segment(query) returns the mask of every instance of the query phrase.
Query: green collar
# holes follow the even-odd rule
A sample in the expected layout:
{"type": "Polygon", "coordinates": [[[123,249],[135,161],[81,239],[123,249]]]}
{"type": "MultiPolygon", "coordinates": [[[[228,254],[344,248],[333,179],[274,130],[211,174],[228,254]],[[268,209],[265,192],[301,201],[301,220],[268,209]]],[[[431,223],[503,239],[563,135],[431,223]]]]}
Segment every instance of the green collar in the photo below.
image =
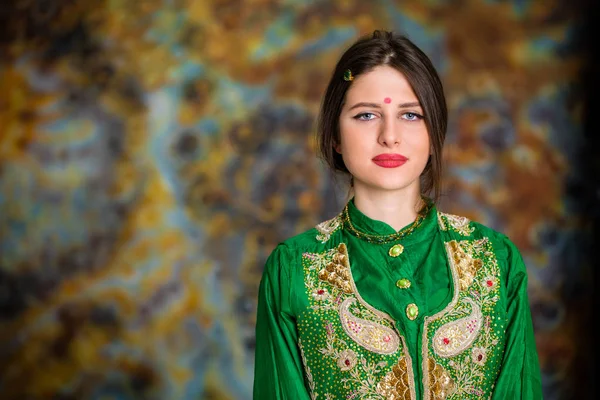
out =
{"type": "Polygon", "coordinates": [[[386,243],[398,241],[404,243],[408,243],[429,236],[434,233],[437,228],[437,212],[434,204],[430,199],[424,198],[426,204],[415,220],[398,231],[396,231],[389,225],[382,221],[371,219],[360,211],[356,206],[353,197],[348,203],[342,214],[344,229],[361,239],[373,243],[386,243]]]}

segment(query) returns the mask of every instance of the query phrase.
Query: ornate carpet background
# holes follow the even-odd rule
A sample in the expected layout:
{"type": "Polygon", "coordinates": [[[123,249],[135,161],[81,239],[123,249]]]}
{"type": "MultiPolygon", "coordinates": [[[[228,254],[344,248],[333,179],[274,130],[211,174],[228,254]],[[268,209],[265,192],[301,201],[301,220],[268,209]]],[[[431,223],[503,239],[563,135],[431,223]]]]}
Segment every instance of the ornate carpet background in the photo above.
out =
{"type": "Polygon", "coordinates": [[[584,2],[516,0],[407,1],[141,0],[16,0],[0,6],[0,398],[7,399],[251,399],[256,293],[265,258],[279,241],[336,214],[345,202],[345,188],[320,165],[314,154],[313,125],[319,102],[336,59],[357,36],[381,27],[405,32],[431,56],[445,83],[451,122],[446,146],[447,174],[441,209],[480,221],[508,234],[522,251],[530,273],[530,291],[546,399],[584,398],[592,389],[591,332],[592,269],[588,257],[587,178],[584,174],[586,137],[584,2]]]}

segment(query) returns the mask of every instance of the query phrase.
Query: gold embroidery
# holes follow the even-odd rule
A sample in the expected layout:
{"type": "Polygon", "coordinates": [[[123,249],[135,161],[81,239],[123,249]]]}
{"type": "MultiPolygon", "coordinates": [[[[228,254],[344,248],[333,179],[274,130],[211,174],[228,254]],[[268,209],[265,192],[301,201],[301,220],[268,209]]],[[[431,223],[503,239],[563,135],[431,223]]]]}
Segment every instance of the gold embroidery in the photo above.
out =
{"type": "Polygon", "coordinates": [[[331,234],[337,230],[341,226],[342,222],[341,216],[339,215],[331,219],[320,223],[315,227],[319,233],[316,237],[316,239],[323,243],[327,242],[330,238],[331,234]]]}
{"type": "Polygon", "coordinates": [[[441,400],[445,399],[455,391],[455,385],[449,373],[441,365],[436,363],[434,359],[430,358],[428,360],[428,374],[431,392],[430,391],[431,399],[436,400],[441,400]]]}
{"type": "Polygon", "coordinates": [[[329,262],[324,268],[319,271],[318,275],[320,279],[331,284],[331,285],[340,289],[345,293],[349,294],[353,292],[351,282],[350,271],[346,264],[347,264],[346,248],[344,244],[339,244],[338,251],[333,257],[332,262],[329,262]]]}
{"type": "Polygon", "coordinates": [[[472,349],[471,354],[471,358],[474,363],[482,366],[486,364],[485,363],[487,358],[487,351],[485,348],[481,347],[476,347],[472,349]]]}
{"type": "Polygon", "coordinates": [[[505,328],[505,322],[496,310],[500,284],[500,272],[490,240],[486,237],[478,240],[450,241],[445,243],[454,283],[454,294],[452,300],[445,309],[425,319],[423,338],[425,344],[422,349],[423,361],[422,369],[428,371],[424,379],[424,399],[465,398],[491,397],[498,368],[504,347],[500,339],[505,328]]]}
{"type": "Polygon", "coordinates": [[[303,346],[302,345],[301,338],[298,339],[298,344],[301,356],[302,361],[304,368],[307,380],[309,385],[310,391],[311,400],[316,400],[317,395],[315,393],[315,385],[313,377],[310,369],[307,363],[305,355],[303,346]]]}
{"type": "Polygon", "coordinates": [[[471,313],[465,317],[450,322],[440,327],[436,332],[433,338],[433,347],[436,353],[442,357],[450,357],[458,354],[469,348],[476,338],[481,329],[483,317],[479,306],[469,298],[463,298],[462,301],[471,305],[471,313]]]}
{"type": "Polygon", "coordinates": [[[344,385],[352,386],[352,390],[344,397],[340,397],[338,398],[351,399],[381,399],[377,392],[377,388],[375,385],[379,375],[382,374],[388,363],[386,361],[374,362],[369,362],[365,357],[361,356],[357,362],[356,367],[348,371],[347,377],[342,378],[341,381],[344,385]]]}
{"type": "Polygon", "coordinates": [[[384,377],[377,385],[377,393],[386,399],[390,400],[413,399],[410,388],[408,369],[406,362],[406,358],[402,357],[398,361],[392,368],[392,370],[387,374],[384,377]]]}
{"type": "Polygon", "coordinates": [[[465,290],[471,285],[476,274],[483,264],[481,260],[473,257],[465,252],[455,240],[448,243],[450,252],[451,259],[456,267],[459,280],[459,286],[461,291],[465,290]]]}
{"type": "Polygon", "coordinates": [[[342,350],[338,355],[337,364],[341,371],[347,371],[353,369],[357,362],[357,357],[355,352],[350,349],[342,350]]]}
{"type": "Polygon", "coordinates": [[[303,344],[312,343],[306,348],[307,364],[312,367],[319,398],[328,399],[331,393],[336,393],[330,398],[365,399],[384,399],[377,391],[378,385],[397,362],[399,356],[406,360],[402,366],[405,376],[404,397],[386,397],[386,399],[416,399],[411,357],[405,346],[404,338],[400,337],[394,326],[394,321],[389,315],[374,308],[364,301],[358,292],[352,276],[346,245],[342,243],[337,247],[321,253],[303,253],[303,267],[305,275],[305,287],[309,302],[306,312],[299,318],[298,327],[299,334],[303,339],[303,344]],[[387,354],[386,349],[392,345],[396,347],[395,352],[387,354]],[[348,329],[357,331],[350,334],[348,329]],[[389,338],[385,333],[393,333],[389,338]],[[357,335],[362,336],[360,341],[357,335]]]}
{"type": "Polygon", "coordinates": [[[356,303],[356,299],[351,297],[347,299],[341,304],[339,312],[342,325],[346,333],[357,343],[368,350],[382,354],[393,354],[399,349],[399,337],[392,329],[369,320],[359,318],[352,314],[349,307],[356,303]]]}
{"type": "Polygon", "coordinates": [[[464,236],[470,236],[474,230],[474,227],[470,226],[470,222],[471,222],[468,218],[450,214],[438,212],[438,219],[441,229],[445,231],[448,229],[448,225],[459,233],[464,236]],[[446,223],[442,217],[445,217],[446,223]]]}
{"type": "MultiPolygon", "coordinates": [[[[381,354],[393,354],[399,349],[399,338],[392,328],[383,325],[373,321],[358,317],[350,311],[350,307],[356,303],[356,298],[350,297],[344,300],[338,310],[342,326],[348,336],[361,346],[371,351],[381,354]]],[[[346,246],[342,242],[332,257],[330,262],[326,263],[324,267],[318,273],[319,279],[328,283],[346,294],[351,294],[355,292],[351,275],[346,246]]],[[[319,289],[313,292],[313,296],[316,300],[322,294],[324,299],[329,296],[324,289],[319,289]]]]}
{"type": "Polygon", "coordinates": [[[377,379],[377,375],[381,374],[388,364],[384,359],[376,363],[367,361],[365,357],[350,349],[346,341],[337,337],[333,323],[325,320],[326,346],[318,349],[319,353],[335,360],[337,367],[343,372],[341,382],[347,388],[346,384],[353,388],[353,394],[362,396],[356,398],[373,398],[372,396],[377,394],[375,391],[374,383],[377,379]]]}

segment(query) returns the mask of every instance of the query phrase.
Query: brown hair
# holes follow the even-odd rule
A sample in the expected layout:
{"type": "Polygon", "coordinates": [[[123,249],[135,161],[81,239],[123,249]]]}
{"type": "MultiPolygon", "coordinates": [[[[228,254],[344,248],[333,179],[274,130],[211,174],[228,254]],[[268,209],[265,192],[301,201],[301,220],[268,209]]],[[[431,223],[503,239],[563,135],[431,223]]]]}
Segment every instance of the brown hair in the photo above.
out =
{"type": "Polygon", "coordinates": [[[340,142],[339,120],[346,93],[352,82],[344,80],[344,72],[349,69],[354,77],[367,72],[378,66],[386,65],[396,69],[405,76],[415,93],[424,111],[424,118],[431,143],[432,153],[421,176],[421,190],[424,195],[432,192],[433,201],[437,201],[440,195],[442,168],[442,149],[447,127],[447,108],[442,83],[433,65],[427,55],[405,36],[387,31],[375,30],[373,34],[361,37],[344,52],[338,62],[325,92],[317,122],[317,131],[320,156],[334,172],[338,171],[349,173],[340,154],[335,151],[334,146],[340,142]]]}

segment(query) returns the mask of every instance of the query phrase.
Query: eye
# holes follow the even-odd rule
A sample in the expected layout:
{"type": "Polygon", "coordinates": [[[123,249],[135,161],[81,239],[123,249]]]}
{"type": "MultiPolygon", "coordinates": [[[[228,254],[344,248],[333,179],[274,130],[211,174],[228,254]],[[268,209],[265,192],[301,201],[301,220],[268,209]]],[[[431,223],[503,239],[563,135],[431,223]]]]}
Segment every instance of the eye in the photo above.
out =
{"type": "Polygon", "coordinates": [[[376,115],[372,113],[366,112],[365,113],[361,113],[353,117],[355,119],[363,121],[367,121],[376,118],[376,115]]]}
{"type": "Polygon", "coordinates": [[[423,119],[423,116],[414,112],[407,112],[402,114],[402,118],[405,119],[409,121],[415,121],[423,119]]]}

